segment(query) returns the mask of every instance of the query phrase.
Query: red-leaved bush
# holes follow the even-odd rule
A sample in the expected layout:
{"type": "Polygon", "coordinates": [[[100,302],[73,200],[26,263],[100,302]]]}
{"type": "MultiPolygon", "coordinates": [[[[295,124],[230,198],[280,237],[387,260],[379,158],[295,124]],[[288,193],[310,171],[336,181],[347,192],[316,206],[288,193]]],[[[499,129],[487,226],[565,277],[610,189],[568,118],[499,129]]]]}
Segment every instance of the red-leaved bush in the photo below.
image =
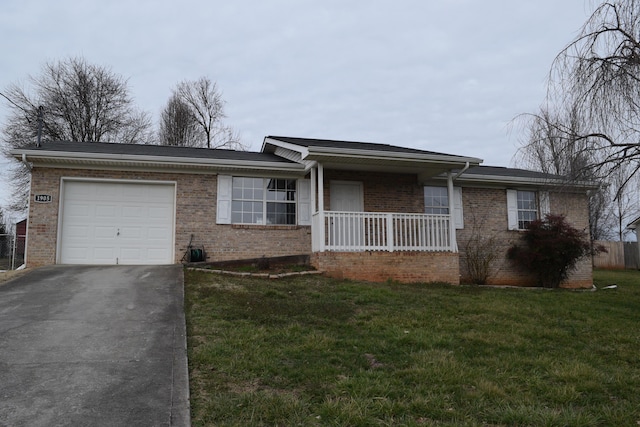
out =
{"type": "Polygon", "coordinates": [[[518,265],[536,276],[538,286],[549,288],[557,288],[568,276],[580,259],[591,254],[591,246],[586,232],[576,229],[567,223],[564,216],[548,214],[544,219],[531,222],[528,229],[523,233],[521,245],[514,245],[508,250],[507,257],[518,265]]]}

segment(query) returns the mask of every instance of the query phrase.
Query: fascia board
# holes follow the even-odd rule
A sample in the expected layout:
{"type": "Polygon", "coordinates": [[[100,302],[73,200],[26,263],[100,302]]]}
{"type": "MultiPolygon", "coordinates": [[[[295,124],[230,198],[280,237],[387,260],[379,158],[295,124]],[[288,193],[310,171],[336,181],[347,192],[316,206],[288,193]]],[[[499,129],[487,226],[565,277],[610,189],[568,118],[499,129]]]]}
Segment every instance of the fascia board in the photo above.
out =
{"type": "Polygon", "coordinates": [[[112,162],[151,163],[156,165],[177,166],[199,166],[227,168],[277,170],[300,171],[304,170],[304,165],[291,163],[247,161],[239,160],[210,159],[177,157],[132,155],[99,153],[80,153],[52,151],[32,150],[19,150],[11,150],[11,155],[21,161],[23,153],[29,161],[43,161],[52,160],[60,162],[66,159],[80,161],[84,160],[94,163],[97,161],[112,162]]]}
{"type": "MultiPolygon", "coordinates": [[[[530,178],[522,177],[486,175],[481,175],[465,176],[464,174],[455,181],[460,182],[465,182],[478,185],[484,184],[503,185],[508,186],[521,185],[552,186],[556,187],[561,186],[568,186],[576,188],[593,189],[598,188],[598,185],[586,182],[570,182],[558,179],[530,178]]],[[[445,180],[446,177],[439,176],[433,178],[439,180],[445,180]]]]}
{"type": "Polygon", "coordinates": [[[307,147],[302,146],[270,138],[265,138],[262,145],[261,152],[265,152],[266,145],[269,144],[288,149],[297,152],[301,154],[301,158],[304,159],[308,155],[308,151],[307,147]]]}
{"type": "Polygon", "coordinates": [[[350,149],[312,146],[308,150],[308,157],[312,158],[315,156],[325,156],[353,158],[382,160],[387,159],[393,160],[414,161],[420,161],[453,164],[460,164],[464,165],[468,162],[472,165],[478,165],[484,161],[478,158],[428,154],[406,153],[383,151],[350,149]]]}

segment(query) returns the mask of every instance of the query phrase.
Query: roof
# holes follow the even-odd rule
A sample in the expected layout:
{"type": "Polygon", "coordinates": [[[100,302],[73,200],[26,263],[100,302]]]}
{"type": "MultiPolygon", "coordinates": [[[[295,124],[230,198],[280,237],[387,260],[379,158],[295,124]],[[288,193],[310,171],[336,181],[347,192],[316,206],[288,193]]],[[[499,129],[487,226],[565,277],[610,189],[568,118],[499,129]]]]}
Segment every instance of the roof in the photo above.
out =
{"type": "MultiPolygon", "coordinates": [[[[542,172],[523,169],[480,165],[468,169],[461,173],[457,179],[470,184],[475,183],[514,186],[522,185],[525,186],[533,185],[538,186],[562,186],[575,189],[594,189],[599,186],[597,183],[584,181],[577,182],[568,180],[566,176],[546,173],[542,172]]],[[[461,172],[453,170],[454,174],[461,172]]]]}
{"type": "Polygon", "coordinates": [[[521,169],[479,165],[481,159],[376,143],[275,136],[266,136],[261,152],[151,145],[75,142],[45,142],[40,147],[32,146],[12,150],[12,156],[43,166],[87,168],[118,168],[162,170],[169,168],[174,170],[211,172],[226,171],[266,171],[303,176],[317,162],[328,168],[361,171],[369,171],[417,174],[420,182],[444,178],[447,171],[452,171],[457,181],[471,185],[524,186],[564,186],[583,189],[597,188],[595,183],[570,183],[562,176],[521,169]]]}
{"type": "Polygon", "coordinates": [[[267,136],[264,141],[274,140],[296,145],[307,148],[329,148],[343,150],[351,150],[372,151],[392,153],[401,153],[438,156],[449,156],[459,158],[466,158],[463,156],[453,155],[429,151],[377,143],[336,140],[305,138],[274,136],[267,136]]]}
{"type": "Polygon", "coordinates": [[[262,151],[276,154],[304,164],[310,169],[316,162],[326,168],[359,171],[370,171],[396,173],[416,173],[420,182],[452,169],[479,165],[483,161],[478,158],[447,154],[377,143],[334,140],[286,137],[282,136],[266,136],[263,143],[262,151]]]}
{"type": "Polygon", "coordinates": [[[542,172],[522,169],[492,166],[486,166],[483,165],[471,168],[464,172],[464,176],[491,176],[514,177],[526,178],[547,179],[552,179],[556,180],[561,179],[565,179],[565,177],[560,175],[550,174],[542,172]]]}
{"type": "Polygon", "coordinates": [[[270,153],[170,146],[79,142],[45,142],[40,147],[32,146],[12,150],[11,154],[15,157],[46,166],[111,168],[146,169],[159,170],[169,168],[185,171],[205,171],[268,170],[301,175],[305,173],[304,165],[270,153]]]}
{"type": "Polygon", "coordinates": [[[120,155],[152,156],[163,157],[193,158],[248,161],[264,161],[289,163],[289,161],[278,156],[268,153],[219,149],[213,149],[159,145],[79,142],[56,141],[43,143],[40,147],[34,145],[24,148],[36,152],[56,152],[97,154],[120,155]]]}

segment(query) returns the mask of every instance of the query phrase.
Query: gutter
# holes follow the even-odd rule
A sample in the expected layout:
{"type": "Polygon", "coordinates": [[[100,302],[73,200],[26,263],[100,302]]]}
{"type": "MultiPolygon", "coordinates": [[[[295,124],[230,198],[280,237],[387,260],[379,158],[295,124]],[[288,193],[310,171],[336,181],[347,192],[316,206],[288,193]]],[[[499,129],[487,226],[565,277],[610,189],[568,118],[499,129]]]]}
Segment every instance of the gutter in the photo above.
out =
{"type": "Polygon", "coordinates": [[[221,168],[256,169],[277,170],[302,172],[305,170],[305,166],[298,163],[249,161],[226,159],[210,159],[182,157],[174,157],[139,155],[112,154],[100,153],[80,153],[53,151],[29,150],[15,150],[10,153],[15,157],[22,156],[24,162],[27,154],[31,157],[32,161],[39,161],[43,162],[52,161],[56,161],[64,163],[70,161],[85,162],[93,164],[114,162],[119,163],[154,163],[158,165],[171,166],[184,166],[221,168]]]}

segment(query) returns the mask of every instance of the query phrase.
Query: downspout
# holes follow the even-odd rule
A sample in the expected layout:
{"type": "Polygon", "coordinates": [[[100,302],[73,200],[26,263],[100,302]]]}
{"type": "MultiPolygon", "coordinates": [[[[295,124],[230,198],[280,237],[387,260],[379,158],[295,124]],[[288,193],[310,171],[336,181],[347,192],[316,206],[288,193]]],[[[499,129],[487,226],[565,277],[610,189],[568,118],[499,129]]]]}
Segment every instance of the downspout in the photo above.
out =
{"type": "Polygon", "coordinates": [[[22,153],[22,157],[21,160],[22,162],[26,167],[29,171],[30,172],[32,171],[32,167],[27,161],[26,154],[24,153],[22,153]]]}
{"type": "Polygon", "coordinates": [[[30,179],[28,197],[28,201],[27,212],[28,212],[26,225],[24,247],[24,258],[23,262],[26,267],[28,260],[28,250],[29,232],[30,224],[29,217],[31,201],[31,176],[32,166],[28,163],[26,154],[22,152],[21,160],[30,173],[30,179]]]}
{"type": "Polygon", "coordinates": [[[457,173],[453,179],[454,180],[458,179],[465,171],[469,169],[470,165],[470,163],[468,162],[466,162],[465,166],[457,173]]]}
{"type": "Polygon", "coordinates": [[[452,252],[456,253],[458,252],[456,232],[454,214],[454,203],[453,176],[450,170],[447,174],[447,183],[449,207],[449,225],[450,247],[452,252]]]}
{"type": "Polygon", "coordinates": [[[38,110],[38,119],[37,140],[36,145],[38,148],[41,146],[41,142],[43,123],[43,115],[44,107],[39,105],[38,110]]]}

